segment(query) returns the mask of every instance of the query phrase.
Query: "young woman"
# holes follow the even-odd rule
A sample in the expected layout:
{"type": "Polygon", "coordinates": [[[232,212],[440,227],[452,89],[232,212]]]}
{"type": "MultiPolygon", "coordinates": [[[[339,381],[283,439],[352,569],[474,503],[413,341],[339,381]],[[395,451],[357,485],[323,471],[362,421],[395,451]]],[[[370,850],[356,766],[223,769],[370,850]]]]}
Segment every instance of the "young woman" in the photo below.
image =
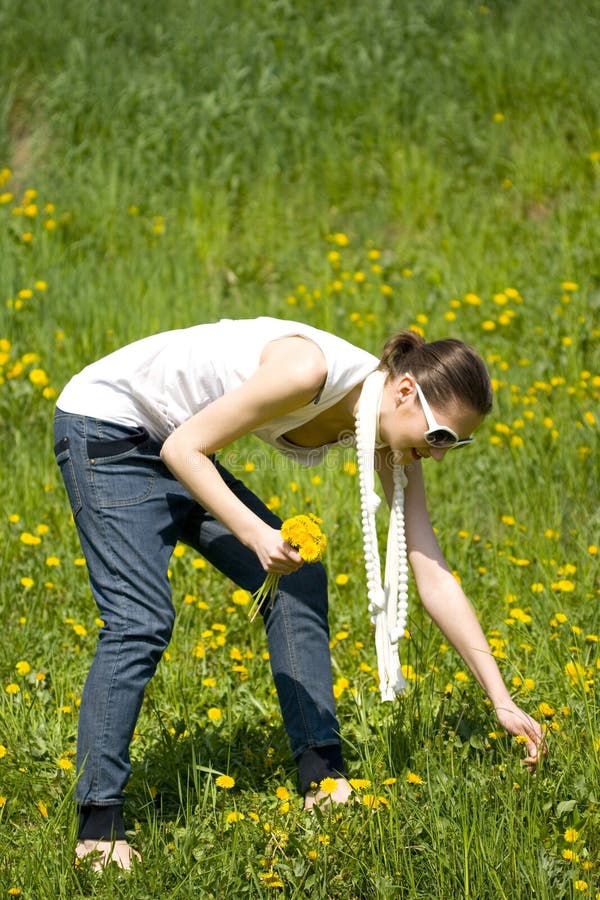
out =
{"type": "Polygon", "coordinates": [[[274,680],[307,808],[323,798],[318,786],[324,777],[336,777],[338,786],[331,799],[342,803],[349,797],[332,688],[325,574],[320,563],[302,567],[299,554],[281,539],[279,519],[214,457],[217,452],[243,435],[252,433],[300,463],[320,462],[330,447],[356,433],[360,473],[368,591],[376,631],[381,695],[390,700],[403,687],[396,646],[405,622],[409,563],[424,607],[467,664],[493,704],[499,722],[509,733],[527,737],[527,765],[534,769],[542,744],[541,726],[512,701],[475,614],[440,551],[427,512],[420,460],[442,460],[449,449],[468,441],[492,406],[491,387],[484,363],[470,347],[453,339],[426,343],[413,332],[402,332],[387,343],[381,360],[337,337],[298,322],[261,318],[252,320],[229,320],[151,336],[127,346],[90,365],[68,382],[58,400],[55,421],[55,448],[87,563],[92,592],[104,623],[81,701],[77,756],[80,827],[77,856],[99,851],[98,867],[111,860],[128,869],[135,853],[126,841],[122,815],[123,790],[130,774],[129,747],[147,683],[171,637],[174,615],[167,569],[176,541],[186,542],[241,587],[254,593],[269,572],[282,576],[275,604],[263,612],[274,680]],[[385,583],[382,587],[373,521],[377,500],[371,481],[375,465],[392,511],[385,583]]]}

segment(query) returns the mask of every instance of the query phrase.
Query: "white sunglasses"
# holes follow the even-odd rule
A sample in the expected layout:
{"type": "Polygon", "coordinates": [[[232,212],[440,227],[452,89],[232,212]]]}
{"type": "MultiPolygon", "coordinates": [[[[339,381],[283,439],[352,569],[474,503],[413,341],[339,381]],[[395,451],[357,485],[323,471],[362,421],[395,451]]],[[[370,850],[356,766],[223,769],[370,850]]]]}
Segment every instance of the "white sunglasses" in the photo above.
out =
{"type": "Polygon", "coordinates": [[[437,422],[431,409],[418,383],[415,382],[416,391],[422,406],[428,428],[424,435],[426,441],[430,446],[440,449],[452,449],[472,443],[474,439],[472,436],[462,439],[450,428],[437,422]]]}

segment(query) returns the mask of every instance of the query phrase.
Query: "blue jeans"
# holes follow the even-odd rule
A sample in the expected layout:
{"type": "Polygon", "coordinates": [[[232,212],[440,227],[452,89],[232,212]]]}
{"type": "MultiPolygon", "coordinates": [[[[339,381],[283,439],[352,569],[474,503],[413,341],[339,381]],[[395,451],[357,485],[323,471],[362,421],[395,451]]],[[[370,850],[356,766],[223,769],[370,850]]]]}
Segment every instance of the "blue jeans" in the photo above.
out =
{"type": "MultiPolygon", "coordinates": [[[[253,593],[266,577],[256,555],[195,501],[160,460],[160,447],[143,428],[130,428],[56,410],[55,421],[55,455],[64,480],[87,565],[91,588],[104,624],[100,631],[94,659],[84,688],[80,710],[77,755],[79,805],[110,806],[123,803],[123,791],[130,774],[129,747],[146,686],[170,640],[175,616],[167,571],[173,549],[179,540],[192,547],[234,582],[253,593]]],[[[310,748],[326,748],[340,743],[333,693],[330,657],[326,576],[321,564],[311,564],[281,579],[277,602],[264,616],[272,671],[293,756],[298,758],[310,748]]],[[[217,462],[217,468],[229,488],[251,509],[274,528],[281,522],[249,489],[217,462]]]]}

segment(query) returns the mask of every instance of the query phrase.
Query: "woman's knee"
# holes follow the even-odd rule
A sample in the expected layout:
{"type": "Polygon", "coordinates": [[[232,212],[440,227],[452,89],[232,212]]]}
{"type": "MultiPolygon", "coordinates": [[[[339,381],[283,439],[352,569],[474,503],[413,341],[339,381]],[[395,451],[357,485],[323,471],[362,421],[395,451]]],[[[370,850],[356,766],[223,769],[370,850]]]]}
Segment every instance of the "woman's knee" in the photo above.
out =
{"type": "Polygon", "coordinates": [[[141,652],[146,648],[146,652],[159,660],[170,641],[174,627],[175,613],[172,608],[160,610],[144,610],[142,614],[127,617],[111,616],[105,618],[104,625],[100,633],[100,640],[110,638],[119,640],[131,647],[138,645],[141,652]]]}

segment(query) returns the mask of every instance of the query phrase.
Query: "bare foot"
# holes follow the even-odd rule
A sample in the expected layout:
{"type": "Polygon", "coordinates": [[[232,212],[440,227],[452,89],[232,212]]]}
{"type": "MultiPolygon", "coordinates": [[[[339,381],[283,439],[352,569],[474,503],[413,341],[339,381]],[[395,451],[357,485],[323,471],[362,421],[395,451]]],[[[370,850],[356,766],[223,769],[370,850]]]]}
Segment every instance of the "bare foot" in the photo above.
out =
{"type": "Polygon", "coordinates": [[[126,840],[107,841],[103,840],[88,840],[79,840],[76,846],[75,852],[77,860],[81,860],[93,853],[91,865],[92,871],[101,871],[111,863],[115,863],[119,869],[131,870],[134,858],[141,863],[141,855],[131,847],[126,840]]]}
{"type": "Polygon", "coordinates": [[[353,793],[352,788],[347,780],[339,777],[336,781],[336,787],[334,791],[330,793],[319,789],[308,791],[305,795],[304,811],[311,811],[315,805],[322,807],[331,804],[344,804],[348,802],[353,793]]]}

